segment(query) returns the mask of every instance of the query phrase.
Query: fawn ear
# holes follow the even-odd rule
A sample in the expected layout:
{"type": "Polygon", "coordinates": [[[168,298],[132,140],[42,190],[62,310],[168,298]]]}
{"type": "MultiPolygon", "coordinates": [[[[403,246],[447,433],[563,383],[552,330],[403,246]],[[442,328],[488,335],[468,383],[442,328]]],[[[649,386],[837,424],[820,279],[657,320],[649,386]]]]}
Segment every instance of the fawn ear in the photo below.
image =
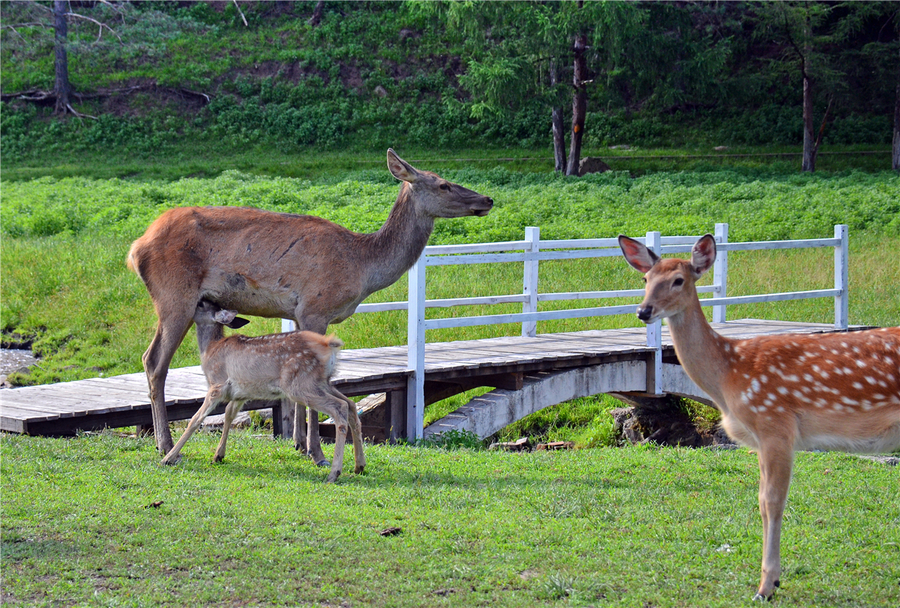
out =
{"type": "Polygon", "coordinates": [[[658,262],[660,258],[643,244],[636,240],[623,235],[619,235],[618,242],[626,260],[632,267],[641,272],[646,273],[658,262]]]}
{"type": "Polygon", "coordinates": [[[236,316],[238,312],[231,310],[220,309],[214,314],[214,318],[217,323],[227,326],[233,329],[237,329],[249,323],[249,320],[242,318],[236,316]]]}
{"type": "Polygon", "coordinates": [[[235,317],[232,321],[226,324],[229,328],[236,329],[243,327],[251,322],[247,319],[239,317],[235,317]]]}
{"type": "Polygon", "coordinates": [[[716,246],[714,238],[711,234],[706,234],[694,244],[692,250],[691,267],[698,277],[702,275],[712,267],[716,257],[716,246]]]}
{"type": "Polygon", "coordinates": [[[387,151],[387,162],[389,170],[396,179],[414,184],[419,178],[419,172],[395,153],[390,147],[387,151]]]}

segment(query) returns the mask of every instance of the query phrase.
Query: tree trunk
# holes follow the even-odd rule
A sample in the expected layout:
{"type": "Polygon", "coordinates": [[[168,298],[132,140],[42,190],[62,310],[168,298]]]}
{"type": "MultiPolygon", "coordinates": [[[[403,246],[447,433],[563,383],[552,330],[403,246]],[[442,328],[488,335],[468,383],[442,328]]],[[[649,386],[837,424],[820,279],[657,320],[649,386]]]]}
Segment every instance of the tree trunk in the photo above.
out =
{"type": "Polygon", "coordinates": [[[316,4],[312,15],[308,21],[308,24],[314,27],[319,25],[321,20],[324,7],[324,0],[318,0],[316,4]]]}
{"type": "Polygon", "coordinates": [[[817,148],[815,137],[815,131],[813,121],[813,105],[812,84],[810,78],[804,72],[803,79],[803,141],[802,164],[801,170],[804,172],[814,172],[818,146],[817,148]]]}
{"type": "Polygon", "coordinates": [[[898,73],[898,79],[896,87],[896,93],[894,115],[893,134],[892,157],[892,168],[896,171],[900,171],[900,73],[898,73]]]}
{"type": "MultiPolygon", "coordinates": [[[[565,140],[563,121],[563,111],[561,107],[554,106],[551,111],[552,134],[555,164],[555,171],[562,174],[566,168],[566,163],[565,140]]],[[[555,60],[552,60],[550,66],[550,79],[551,89],[554,89],[558,83],[558,67],[555,60]]]]}
{"type": "Polygon", "coordinates": [[[69,80],[67,60],[67,20],[66,15],[68,3],[64,0],[55,0],[54,5],[55,56],[55,82],[54,91],[56,98],[54,113],[60,115],[69,112],[71,86],[69,80]]]}
{"type": "Polygon", "coordinates": [[[574,89],[573,102],[572,130],[566,175],[578,175],[581,149],[585,122],[587,99],[585,84],[587,68],[585,54],[587,43],[587,37],[583,33],[575,37],[574,50],[574,70],[573,83],[574,89]]]}

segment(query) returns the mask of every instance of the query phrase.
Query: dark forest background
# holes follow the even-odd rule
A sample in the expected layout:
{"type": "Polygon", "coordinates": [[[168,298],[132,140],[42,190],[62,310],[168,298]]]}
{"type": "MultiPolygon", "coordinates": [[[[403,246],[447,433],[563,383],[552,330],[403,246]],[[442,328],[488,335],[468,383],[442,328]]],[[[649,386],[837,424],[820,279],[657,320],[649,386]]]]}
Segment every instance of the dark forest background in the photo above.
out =
{"type": "Polygon", "coordinates": [[[804,169],[813,170],[819,145],[888,146],[896,136],[900,94],[900,3],[884,2],[252,2],[230,0],[202,2],[2,2],[2,149],[4,165],[96,151],[142,159],[185,149],[308,151],[318,150],[382,150],[388,146],[446,150],[522,148],[555,151],[557,170],[569,173],[586,150],[618,146],[669,147],[804,146],[804,169]]]}

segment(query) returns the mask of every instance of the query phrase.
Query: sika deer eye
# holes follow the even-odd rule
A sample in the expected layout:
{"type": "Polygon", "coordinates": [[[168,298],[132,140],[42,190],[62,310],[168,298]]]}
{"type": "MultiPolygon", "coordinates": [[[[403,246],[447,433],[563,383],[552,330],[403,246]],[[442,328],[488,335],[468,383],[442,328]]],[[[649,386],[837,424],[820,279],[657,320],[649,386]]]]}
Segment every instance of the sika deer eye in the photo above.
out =
{"type": "Polygon", "coordinates": [[[673,287],[677,287],[682,286],[684,282],[683,278],[678,277],[680,278],[675,278],[673,282],[673,287]]]}
{"type": "Polygon", "coordinates": [[[448,191],[450,190],[450,186],[448,184],[444,183],[441,183],[439,187],[441,190],[448,191]]]}

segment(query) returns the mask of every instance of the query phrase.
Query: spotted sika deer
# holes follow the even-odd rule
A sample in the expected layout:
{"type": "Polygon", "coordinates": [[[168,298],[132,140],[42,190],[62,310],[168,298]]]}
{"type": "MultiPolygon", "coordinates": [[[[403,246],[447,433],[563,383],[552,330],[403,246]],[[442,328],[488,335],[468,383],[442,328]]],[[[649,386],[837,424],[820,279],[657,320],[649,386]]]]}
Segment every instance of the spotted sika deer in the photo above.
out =
{"type": "MultiPolygon", "coordinates": [[[[154,429],[158,450],[165,455],[173,444],[165,407],[165,382],[171,359],[190,328],[196,303],[203,298],[241,314],[296,320],[297,328],[325,334],[328,325],[346,320],[367,296],[396,282],[418,260],[431,234],[435,219],[487,215],[493,206],[492,199],[407,164],[389,148],[386,162],[391,173],[404,183],[384,225],[374,234],[359,234],[319,217],[278,213],[249,208],[208,207],[171,209],[158,218],[131,247],[127,262],[147,286],[158,318],[156,333],[142,358],[149,385],[154,429]]],[[[320,446],[317,417],[310,415],[307,448],[316,463],[327,465],[320,446]]],[[[301,449],[303,412],[298,405],[294,429],[295,447],[301,449]]]]}
{"type": "Polygon", "coordinates": [[[728,339],[716,333],[705,319],[694,284],[713,264],[717,252],[713,236],[705,235],[693,247],[691,260],[661,259],[638,241],[620,235],[619,244],[629,264],[645,274],[645,296],[636,313],[645,324],[667,317],[676,354],[688,376],[709,395],[722,414],[722,425],[731,438],[757,451],[760,470],[759,506],[763,525],[763,548],[761,580],[755,599],[769,598],[779,584],[781,526],[789,487],[795,450],[838,450],[858,452],[890,452],[900,447],[900,327],[842,333],[766,336],[742,340],[728,339]]]}
{"type": "Polygon", "coordinates": [[[247,400],[285,398],[307,405],[312,410],[330,415],[335,423],[335,452],[327,482],[334,482],[341,473],[344,447],[348,430],[352,433],[356,473],[362,472],[365,465],[361,427],[355,404],[335,389],[330,380],[343,342],[333,336],[328,337],[308,331],[298,331],[254,337],[239,335],[223,337],[223,324],[235,328],[243,326],[247,321],[236,316],[236,312],[222,309],[206,300],[197,304],[194,317],[201,354],[201,366],[210,386],[203,403],[174,447],[162,460],[162,464],[176,464],[180,458],[180,450],[209,414],[221,403],[227,402],[222,436],[215,454],[215,462],[224,460],[227,438],[232,422],[247,400]]]}

